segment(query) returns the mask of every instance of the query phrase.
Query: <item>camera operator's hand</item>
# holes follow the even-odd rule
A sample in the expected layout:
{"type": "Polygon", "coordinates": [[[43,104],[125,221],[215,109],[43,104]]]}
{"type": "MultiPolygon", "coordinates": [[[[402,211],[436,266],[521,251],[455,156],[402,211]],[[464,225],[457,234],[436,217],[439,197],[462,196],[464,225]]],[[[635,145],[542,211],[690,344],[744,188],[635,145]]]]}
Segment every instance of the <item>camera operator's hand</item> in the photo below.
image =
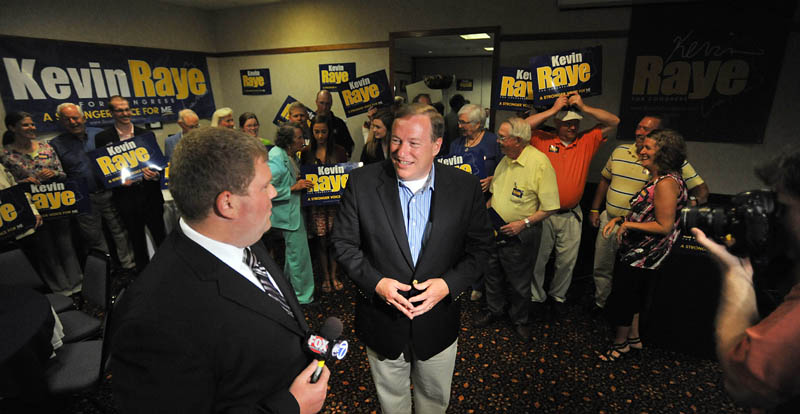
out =
{"type": "Polygon", "coordinates": [[[725,246],[717,243],[705,235],[703,231],[695,227],[690,229],[698,242],[707,249],[721,267],[723,275],[734,272],[739,276],[752,285],[753,268],[750,262],[749,258],[740,258],[730,253],[725,246]]]}

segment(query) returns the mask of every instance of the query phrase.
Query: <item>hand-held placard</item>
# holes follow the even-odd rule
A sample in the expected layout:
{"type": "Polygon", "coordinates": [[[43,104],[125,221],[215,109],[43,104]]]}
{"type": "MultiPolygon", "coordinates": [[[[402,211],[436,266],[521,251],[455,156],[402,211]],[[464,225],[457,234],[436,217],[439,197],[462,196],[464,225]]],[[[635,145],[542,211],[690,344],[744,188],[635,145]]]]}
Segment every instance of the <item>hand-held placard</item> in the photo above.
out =
{"type": "MultiPolygon", "coordinates": [[[[319,335],[310,335],[308,341],[308,348],[315,354],[315,358],[318,360],[318,364],[311,378],[311,383],[316,383],[320,376],[326,360],[329,358],[333,350],[336,346],[331,346],[331,343],[335,341],[341,335],[343,328],[341,320],[335,317],[328,317],[325,321],[320,331],[319,335]]],[[[347,346],[345,342],[345,352],[347,346]]]]}

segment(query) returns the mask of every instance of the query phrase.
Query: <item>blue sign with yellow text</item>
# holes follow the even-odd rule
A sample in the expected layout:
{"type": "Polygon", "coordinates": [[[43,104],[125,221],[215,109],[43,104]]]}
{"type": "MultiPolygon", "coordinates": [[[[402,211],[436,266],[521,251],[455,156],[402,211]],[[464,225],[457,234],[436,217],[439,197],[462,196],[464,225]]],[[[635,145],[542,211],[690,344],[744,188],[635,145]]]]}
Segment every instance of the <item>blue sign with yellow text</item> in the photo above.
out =
{"type": "Polygon", "coordinates": [[[339,203],[349,178],[349,173],[354,169],[364,165],[358,161],[357,163],[344,163],[329,165],[304,165],[300,166],[300,177],[312,182],[313,186],[302,193],[301,200],[301,206],[336,204],[339,203]]]}
{"type": "Polygon", "coordinates": [[[24,233],[35,226],[36,220],[25,193],[27,184],[19,184],[0,191],[0,241],[14,238],[19,235],[24,233]]]}
{"type": "Polygon", "coordinates": [[[569,50],[546,55],[531,57],[530,62],[533,78],[533,87],[534,105],[552,105],[559,96],[574,92],[578,92],[583,98],[602,94],[602,46],[588,48],[569,50]]]}
{"type": "Polygon", "coordinates": [[[343,84],[345,84],[356,77],[356,63],[334,63],[330,64],[319,64],[320,82],[320,90],[338,91],[343,84]]]}
{"type": "Polygon", "coordinates": [[[88,126],[102,126],[112,123],[111,112],[106,103],[111,96],[120,95],[128,99],[132,110],[133,122],[138,123],[176,120],[178,111],[185,108],[193,109],[201,118],[209,118],[215,109],[209,74],[205,55],[201,53],[87,43],[16,37],[0,37],[0,92],[6,110],[18,110],[31,113],[39,131],[58,131],[56,108],[60,103],[70,102],[82,107],[88,126]]]}
{"type": "Polygon", "coordinates": [[[532,107],[534,98],[533,93],[533,85],[532,76],[530,70],[526,68],[501,67],[498,71],[498,78],[496,82],[493,82],[493,97],[492,101],[495,109],[518,111],[526,110],[532,107]]]}
{"type": "Polygon", "coordinates": [[[269,95],[272,93],[269,69],[246,69],[244,70],[240,70],[240,77],[242,88],[242,95],[269,95]]]}
{"type": "Polygon", "coordinates": [[[99,148],[89,152],[89,157],[95,161],[95,173],[99,175],[105,188],[111,188],[120,186],[124,183],[136,181],[143,178],[143,169],[147,167],[154,171],[162,172],[169,163],[157,144],[155,136],[151,131],[133,138],[99,148]]]}
{"type": "Polygon", "coordinates": [[[393,103],[393,97],[385,70],[381,70],[357,78],[342,85],[339,94],[344,107],[345,114],[347,118],[367,112],[369,108],[375,105],[389,105],[393,103]]]}
{"type": "Polygon", "coordinates": [[[56,219],[90,212],[91,208],[89,196],[88,186],[84,179],[79,180],[69,180],[62,182],[55,181],[41,184],[30,184],[28,189],[30,195],[31,201],[38,211],[44,220],[56,219]]]}

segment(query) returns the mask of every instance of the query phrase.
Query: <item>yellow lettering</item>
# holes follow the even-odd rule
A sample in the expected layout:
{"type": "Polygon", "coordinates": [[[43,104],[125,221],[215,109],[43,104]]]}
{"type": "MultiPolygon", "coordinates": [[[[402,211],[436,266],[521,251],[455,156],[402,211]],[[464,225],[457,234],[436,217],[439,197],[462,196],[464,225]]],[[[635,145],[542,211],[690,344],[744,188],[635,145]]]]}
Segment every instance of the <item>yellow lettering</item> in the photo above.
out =
{"type": "Polygon", "coordinates": [[[333,82],[333,81],[329,79],[329,73],[327,70],[323,70],[321,73],[323,83],[329,83],[333,82]]]}
{"type": "Polygon", "coordinates": [[[591,76],[591,68],[589,64],[587,63],[583,63],[578,66],[578,77],[581,82],[588,82],[591,76]]]}
{"type": "Polygon", "coordinates": [[[128,60],[131,76],[131,80],[134,90],[134,95],[138,97],[145,96],[155,96],[155,89],[154,84],[151,78],[151,70],[149,66],[146,62],[138,60],[128,60]]]}
{"type": "Polygon", "coordinates": [[[173,80],[177,88],[177,92],[176,99],[184,99],[188,97],[189,93],[188,81],[187,70],[186,68],[170,68],[173,80]]]}
{"type": "Polygon", "coordinates": [[[551,75],[553,70],[547,66],[542,67],[538,67],[537,71],[538,89],[541,90],[554,87],[554,83],[551,75]]]}
{"type": "Polygon", "coordinates": [[[130,166],[126,163],[124,155],[118,154],[111,157],[111,160],[114,164],[117,170],[121,170],[129,167],[130,166]]]}
{"type": "Polygon", "coordinates": [[[555,86],[562,86],[567,84],[568,82],[566,70],[562,67],[558,67],[554,69],[553,70],[553,74],[555,77],[554,82],[555,86]]]}
{"type": "Polygon", "coordinates": [[[319,190],[322,191],[331,191],[331,186],[330,177],[328,176],[320,176],[322,177],[318,177],[319,185],[319,190]]]}
{"type": "Polygon", "coordinates": [[[513,77],[505,76],[501,78],[501,87],[500,96],[513,96],[513,91],[515,80],[513,77]]]}
{"type": "Polygon", "coordinates": [[[193,68],[188,71],[189,83],[189,89],[192,94],[200,96],[201,95],[205,95],[207,91],[206,81],[202,72],[199,69],[193,68]]]}
{"type": "Polygon", "coordinates": [[[45,113],[43,119],[44,122],[53,121],[53,120],[49,113],[45,113]]]}
{"type": "Polygon", "coordinates": [[[526,96],[526,92],[527,88],[526,81],[522,80],[520,80],[515,82],[513,94],[514,97],[518,97],[523,98],[526,96]]]}
{"type": "Polygon", "coordinates": [[[108,156],[103,156],[96,159],[96,162],[105,176],[110,175],[118,171],[112,163],[112,159],[108,156]]]}
{"type": "Polygon", "coordinates": [[[64,190],[66,191],[61,192],[61,199],[62,205],[66,206],[70,206],[75,204],[75,200],[76,201],[74,192],[69,190],[64,190]]]}
{"type": "Polygon", "coordinates": [[[313,188],[307,191],[310,193],[320,191],[318,184],[318,179],[319,177],[315,174],[305,174],[305,179],[312,182],[313,186],[313,188]]]}
{"type": "Polygon", "coordinates": [[[35,194],[31,194],[31,198],[34,205],[37,209],[46,209],[48,205],[46,195],[43,193],[39,193],[35,194]]]}
{"type": "Polygon", "coordinates": [[[164,67],[156,67],[153,71],[153,78],[158,80],[155,85],[156,92],[158,96],[171,96],[175,95],[175,91],[173,82],[170,73],[169,69],[164,67]]]}
{"type": "Polygon", "coordinates": [[[345,106],[349,106],[354,104],[353,99],[351,92],[352,91],[346,90],[342,90],[342,98],[343,96],[345,103],[344,101],[345,106]]]}
{"type": "Polygon", "coordinates": [[[54,193],[46,193],[46,194],[50,209],[58,209],[61,205],[61,200],[59,196],[61,194],[58,192],[54,193]]]}
{"type": "Polygon", "coordinates": [[[376,98],[378,97],[380,93],[379,88],[377,84],[373,84],[369,86],[369,94],[371,98],[376,98]]]}
{"type": "Polygon", "coordinates": [[[146,148],[142,147],[138,147],[133,151],[137,159],[141,162],[147,162],[150,158],[149,152],[148,152],[146,148]]]}
{"type": "Polygon", "coordinates": [[[134,151],[129,151],[121,154],[127,164],[130,168],[134,168],[138,166],[139,162],[136,155],[134,151]]]}
{"type": "Polygon", "coordinates": [[[16,219],[18,215],[13,205],[14,204],[7,203],[0,206],[0,218],[3,218],[0,221],[7,222],[12,221],[16,219]]]}

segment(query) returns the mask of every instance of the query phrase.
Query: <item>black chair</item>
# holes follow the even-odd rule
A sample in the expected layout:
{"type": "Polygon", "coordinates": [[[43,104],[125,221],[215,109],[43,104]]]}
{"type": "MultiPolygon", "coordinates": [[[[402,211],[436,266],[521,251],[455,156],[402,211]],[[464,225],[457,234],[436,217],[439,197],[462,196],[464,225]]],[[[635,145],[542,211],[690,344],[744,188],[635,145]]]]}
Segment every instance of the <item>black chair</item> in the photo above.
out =
{"type": "MultiPolygon", "coordinates": [[[[109,352],[111,337],[110,323],[114,305],[112,304],[107,310],[103,325],[103,335],[101,339],[67,344],[56,350],[56,356],[46,371],[45,375],[48,391],[55,396],[75,393],[87,390],[101,383],[104,376],[109,358],[109,352]]],[[[118,303],[124,292],[124,288],[118,295],[115,303],[118,303]]]]}
{"type": "MultiPolygon", "coordinates": [[[[88,254],[84,268],[84,278],[81,295],[91,304],[106,312],[109,308],[110,297],[109,288],[110,258],[108,254],[94,250],[88,254]]],[[[65,343],[72,343],[99,336],[101,331],[102,321],[82,311],[74,310],[61,313],[58,315],[63,326],[65,337],[61,340],[65,343]]]]}
{"type": "MultiPolygon", "coordinates": [[[[41,278],[20,248],[0,253],[0,269],[3,269],[3,275],[0,279],[0,284],[16,286],[28,287],[41,292],[48,290],[41,278]]],[[[72,298],[63,295],[52,293],[45,294],[53,309],[58,313],[74,308],[74,303],[72,298]]]]}

